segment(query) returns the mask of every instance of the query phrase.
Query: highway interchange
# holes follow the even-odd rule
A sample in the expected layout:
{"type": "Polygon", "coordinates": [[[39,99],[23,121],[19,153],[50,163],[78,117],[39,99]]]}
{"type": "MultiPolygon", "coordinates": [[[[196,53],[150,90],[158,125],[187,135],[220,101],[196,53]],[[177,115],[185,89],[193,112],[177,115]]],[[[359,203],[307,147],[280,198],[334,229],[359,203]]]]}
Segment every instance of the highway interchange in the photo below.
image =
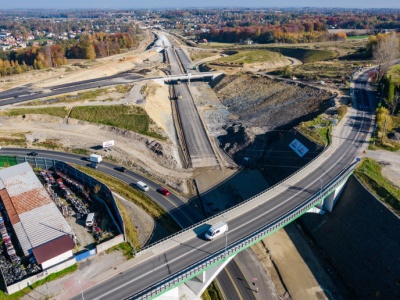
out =
{"type": "MultiPolygon", "coordinates": [[[[333,155],[319,168],[292,186],[287,187],[286,191],[266,201],[256,210],[252,210],[228,220],[229,224],[228,245],[232,245],[250,233],[264,227],[287,212],[305,201],[311,196],[319,191],[321,186],[326,184],[353,162],[360,147],[364,142],[371,125],[373,106],[367,92],[364,88],[366,73],[356,82],[355,95],[357,99],[356,105],[358,109],[352,119],[352,124],[344,128],[339,137],[342,141],[341,145],[333,155]]],[[[203,239],[203,233],[210,224],[201,224],[193,230],[193,234],[185,243],[169,249],[145,252],[149,257],[120,274],[84,292],[84,296],[89,299],[109,299],[112,294],[113,299],[124,299],[134,295],[138,296],[143,289],[150,287],[173,274],[178,273],[186,267],[195,264],[202,259],[225,248],[225,239],[208,242],[203,239]]],[[[166,198],[155,191],[159,186],[132,172],[121,173],[114,170],[114,165],[104,162],[99,166],[99,170],[130,183],[140,180],[145,180],[151,188],[149,195],[164,207],[174,218],[184,228],[201,221],[198,213],[188,206],[178,196],[172,195],[166,198]]],[[[24,96],[24,92],[30,92],[28,87],[27,90],[14,89],[0,94],[1,105],[30,100],[48,95],[30,95],[24,96]],[[10,99],[22,93],[23,96],[10,99]]],[[[60,94],[80,89],[91,88],[86,86],[98,87],[113,78],[103,79],[54,87],[51,93],[60,94]]],[[[57,159],[80,164],[86,164],[80,156],[43,150],[38,150],[40,156],[57,159]]],[[[29,151],[25,149],[1,149],[3,155],[25,155],[29,151]]],[[[130,77],[129,80],[141,79],[130,77]]],[[[80,299],[79,295],[73,299],[80,299]]]]}
{"type": "MultiPolygon", "coordinates": [[[[266,201],[257,208],[243,213],[238,212],[237,217],[227,220],[229,225],[228,246],[233,244],[253,232],[264,227],[300,204],[305,202],[310,197],[320,191],[321,186],[325,185],[354,162],[360,147],[365,143],[365,139],[370,129],[373,116],[369,111],[357,110],[352,117],[352,125],[345,126],[338,137],[341,141],[340,145],[334,153],[317,169],[292,186],[287,186],[284,192],[266,201]]],[[[225,239],[223,238],[210,242],[204,240],[203,235],[210,223],[200,224],[194,228],[188,240],[174,247],[167,249],[161,244],[151,249],[145,250],[144,254],[145,258],[122,273],[109,279],[98,286],[85,290],[85,297],[92,299],[107,299],[111,296],[116,299],[122,299],[139,296],[142,290],[155,286],[162,280],[180,272],[188,266],[193,265],[212,254],[223,250],[225,246],[225,239]]],[[[361,88],[361,81],[355,87],[361,90],[359,100],[365,105],[368,101],[367,91],[361,88]]],[[[80,299],[77,295],[74,299],[80,299]]]]}

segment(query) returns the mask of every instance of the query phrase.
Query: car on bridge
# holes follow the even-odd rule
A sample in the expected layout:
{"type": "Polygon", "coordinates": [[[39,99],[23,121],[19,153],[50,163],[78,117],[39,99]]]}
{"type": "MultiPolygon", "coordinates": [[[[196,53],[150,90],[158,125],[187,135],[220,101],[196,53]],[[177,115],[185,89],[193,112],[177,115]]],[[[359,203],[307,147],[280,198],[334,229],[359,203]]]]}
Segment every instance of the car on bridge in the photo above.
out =
{"type": "Polygon", "coordinates": [[[31,156],[38,156],[38,153],[33,151],[31,152],[30,152],[26,155],[31,156]]]}

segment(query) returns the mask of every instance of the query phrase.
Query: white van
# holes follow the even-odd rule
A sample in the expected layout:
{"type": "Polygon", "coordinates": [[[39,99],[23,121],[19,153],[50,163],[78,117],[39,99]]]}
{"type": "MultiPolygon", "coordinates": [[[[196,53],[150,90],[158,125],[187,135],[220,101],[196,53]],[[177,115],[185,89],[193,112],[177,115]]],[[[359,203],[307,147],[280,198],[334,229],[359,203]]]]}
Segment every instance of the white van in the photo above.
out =
{"type": "Polygon", "coordinates": [[[227,223],[221,221],[215,224],[209,228],[205,235],[205,238],[210,241],[222,235],[228,231],[228,227],[227,223]]]}
{"type": "Polygon", "coordinates": [[[143,191],[149,191],[149,187],[143,182],[142,181],[138,181],[136,184],[137,187],[143,191]]]}
{"type": "Polygon", "coordinates": [[[95,213],[90,213],[87,215],[86,222],[86,226],[89,227],[93,226],[94,223],[95,213]]]}

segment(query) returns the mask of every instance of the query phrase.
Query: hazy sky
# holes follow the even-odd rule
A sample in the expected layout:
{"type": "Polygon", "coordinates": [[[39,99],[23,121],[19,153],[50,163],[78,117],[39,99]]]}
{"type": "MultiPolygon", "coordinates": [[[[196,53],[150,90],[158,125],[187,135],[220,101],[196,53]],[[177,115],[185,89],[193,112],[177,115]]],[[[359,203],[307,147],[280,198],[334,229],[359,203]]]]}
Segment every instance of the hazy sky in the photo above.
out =
{"type": "Polygon", "coordinates": [[[277,1],[267,0],[202,0],[198,1],[190,0],[141,0],[143,1],[133,0],[68,0],[2,0],[1,9],[20,8],[110,8],[174,8],[197,7],[219,7],[223,6],[238,7],[303,7],[307,6],[318,7],[330,7],[385,8],[400,8],[400,0],[382,0],[378,1],[366,0],[292,0],[281,0],[277,1]]]}

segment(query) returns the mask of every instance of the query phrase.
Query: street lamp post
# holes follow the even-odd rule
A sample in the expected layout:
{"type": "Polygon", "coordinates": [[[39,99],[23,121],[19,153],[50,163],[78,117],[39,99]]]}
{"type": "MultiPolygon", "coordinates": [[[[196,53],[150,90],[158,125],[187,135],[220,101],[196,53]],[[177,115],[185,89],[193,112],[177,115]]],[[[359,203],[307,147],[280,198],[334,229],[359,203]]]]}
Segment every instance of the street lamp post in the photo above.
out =
{"type": "Polygon", "coordinates": [[[227,237],[228,231],[227,229],[225,236],[226,237],[225,240],[225,250],[224,257],[226,260],[227,250],[227,237]]]}

